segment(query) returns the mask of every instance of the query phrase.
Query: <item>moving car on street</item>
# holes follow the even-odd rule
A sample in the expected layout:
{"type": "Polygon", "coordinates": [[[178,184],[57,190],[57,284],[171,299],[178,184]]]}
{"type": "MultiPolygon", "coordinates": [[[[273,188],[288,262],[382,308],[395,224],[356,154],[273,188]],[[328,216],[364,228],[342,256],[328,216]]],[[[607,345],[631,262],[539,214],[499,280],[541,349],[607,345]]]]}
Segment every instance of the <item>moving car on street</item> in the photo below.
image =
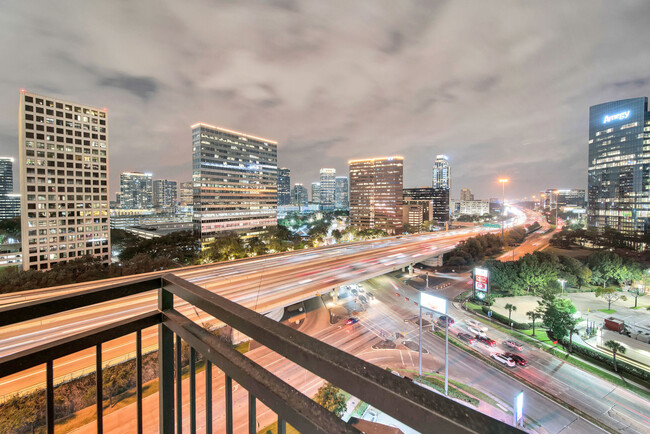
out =
{"type": "Polygon", "coordinates": [[[481,330],[472,326],[468,326],[468,330],[472,333],[476,335],[480,335],[485,336],[485,333],[481,330]]]}
{"type": "Polygon", "coordinates": [[[351,317],[347,320],[346,324],[349,325],[351,325],[356,323],[359,322],[360,319],[357,317],[351,317]]]}
{"type": "Polygon", "coordinates": [[[523,345],[520,343],[516,341],[510,339],[503,342],[508,347],[515,350],[520,351],[524,350],[523,349],[523,345]]]}
{"type": "Polygon", "coordinates": [[[508,352],[504,353],[504,356],[508,357],[515,362],[515,364],[519,365],[520,366],[527,366],[527,362],[524,358],[517,354],[516,354],[508,352]]]}
{"type": "Polygon", "coordinates": [[[512,359],[508,357],[503,354],[497,353],[492,353],[490,357],[497,361],[510,367],[514,367],[515,363],[512,359]]]}
{"type": "Polygon", "coordinates": [[[478,321],[473,319],[466,319],[465,322],[468,326],[472,327],[481,331],[485,332],[489,329],[484,325],[478,321]]]}
{"type": "Polygon", "coordinates": [[[496,341],[483,335],[480,335],[480,334],[475,336],[475,339],[480,342],[491,347],[495,347],[496,345],[496,341]]]}
{"type": "Polygon", "coordinates": [[[364,296],[363,295],[359,295],[359,299],[362,303],[366,304],[368,303],[368,299],[364,296]]]}
{"type": "Polygon", "coordinates": [[[453,325],[455,322],[453,318],[446,315],[441,315],[439,318],[439,322],[443,324],[444,325],[447,319],[449,325],[453,325]]]}
{"type": "Polygon", "coordinates": [[[468,343],[471,344],[475,343],[476,339],[471,335],[466,333],[461,333],[463,332],[459,333],[458,334],[458,338],[463,341],[468,343]]]}

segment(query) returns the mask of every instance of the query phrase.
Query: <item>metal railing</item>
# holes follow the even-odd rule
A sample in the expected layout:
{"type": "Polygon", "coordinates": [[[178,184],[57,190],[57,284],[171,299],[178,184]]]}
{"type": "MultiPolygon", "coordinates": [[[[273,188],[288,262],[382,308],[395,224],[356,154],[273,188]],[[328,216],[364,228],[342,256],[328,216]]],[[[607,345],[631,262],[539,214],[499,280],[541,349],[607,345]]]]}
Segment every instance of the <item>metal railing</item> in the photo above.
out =
{"type": "Polygon", "coordinates": [[[205,432],[213,432],[213,406],[212,366],[218,367],[225,374],[225,433],[233,433],[233,380],[248,392],[248,432],[256,433],[256,409],[258,400],[278,415],[278,433],[284,433],[287,422],[302,433],[355,433],[359,431],[222,340],[174,309],[174,298],[181,299],[246,335],[285,358],[417,430],[423,432],[481,432],[500,433],[521,432],[515,428],[391,373],[171,274],[161,276],[137,278],[97,287],[91,290],[38,300],[0,308],[0,327],[9,326],[78,308],[154,290],[158,290],[158,309],[75,334],[0,358],[0,378],[44,364],[46,368],[45,419],[47,433],[54,433],[54,360],[87,348],[96,347],[96,373],[97,432],[103,432],[102,343],[133,333],[136,333],[136,398],[137,430],[143,433],[142,329],[158,325],[159,432],[164,433],[182,432],[183,428],[194,434],[197,427],[196,361],[199,354],[205,359],[205,432]],[[189,344],[189,426],[183,426],[183,387],[181,357],[181,341],[189,344]]]}

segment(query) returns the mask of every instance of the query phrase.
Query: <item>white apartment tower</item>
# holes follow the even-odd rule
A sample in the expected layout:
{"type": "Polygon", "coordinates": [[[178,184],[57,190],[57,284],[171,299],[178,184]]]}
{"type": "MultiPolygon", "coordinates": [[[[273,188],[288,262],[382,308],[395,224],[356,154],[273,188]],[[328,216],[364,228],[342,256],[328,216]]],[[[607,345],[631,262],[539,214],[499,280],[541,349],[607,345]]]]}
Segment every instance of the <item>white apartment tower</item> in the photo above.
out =
{"type": "Polygon", "coordinates": [[[111,258],[108,183],[108,130],[106,109],[101,109],[34,94],[21,90],[19,112],[19,157],[23,270],[48,270],[54,265],[88,255],[98,258],[108,264],[111,258]]]}

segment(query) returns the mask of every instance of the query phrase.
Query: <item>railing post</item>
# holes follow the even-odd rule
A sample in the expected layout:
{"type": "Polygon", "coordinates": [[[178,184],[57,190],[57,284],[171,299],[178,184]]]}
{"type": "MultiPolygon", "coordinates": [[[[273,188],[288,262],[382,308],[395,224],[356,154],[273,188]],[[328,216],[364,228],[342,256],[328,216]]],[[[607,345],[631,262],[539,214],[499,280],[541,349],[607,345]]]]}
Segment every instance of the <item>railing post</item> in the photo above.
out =
{"type": "Polygon", "coordinates": [[[190,432],[194,434],[196,431],[196,393],[195,356],[195,352],[194,348],[190,348],[189,372],[190,376],[189,397],[190,401],[190,432]]]}
{"type": "Polygon", "coordinates": [[[226,434],[233,434],[233,417],[232,386],[232,378],[225,373],[225,403],[226,415],[225,413],[226,421],[226,434]]]}
{"type": "Polygon", "coordinates": [[[175,354],[176,360],[176,430],[177,434],[182,434],[182,342],[181,338],[177,333],[176,338],[175,354]]]}
{"type": "Polygon", "coordinates": [[[205,410],[206,418],[206,433],[212,433],[212,364],[206,357],[205,381],[206,391],[205,395],[206,401],[206,412],[205,410]]]}
{"type": "MultiPolygon", "coordinates": [[[[173,332],[167,327],[161,323],[158,330],[159,348],[159,432],[162,434],[173,434],[174,430],[174,351],[173,332]]],[[[168,310],[173,308],[173,294],[165,290],[161,278],[161,287],[159,291],[158,306],[160,311],[168,310]]]]}
{"type": "Polygon", "coordinates": [[[49,360],[46,364],[46,429],[48,434],[54,434],[54,423],[55,419],[54,412],[54,396],[53,373],[53,361],[49,360]]]}
{"type": "Polygon", "coordinates": [[[249,391],[248,393],[249,397],[248,424],[249,430],[249,434],[257,434],[256,409],[256,399],[254,395],[249,391]]]}
{"type": "Polygon", "coordinates": [[[137,434],[143,434],[143,420],[142,416],[143,412],[142,393],[142,383],[143,379],[142,364],[142,333],[140,329],[136,333],[136,378],[137,412],[137,434]]]}
{"type": "Polygon", "coordinates": [[[96,345],[96,396],[97,418],[97,430],[98,434],[103,433],[103,383],[102,350],[102,343],[96,345]]]}

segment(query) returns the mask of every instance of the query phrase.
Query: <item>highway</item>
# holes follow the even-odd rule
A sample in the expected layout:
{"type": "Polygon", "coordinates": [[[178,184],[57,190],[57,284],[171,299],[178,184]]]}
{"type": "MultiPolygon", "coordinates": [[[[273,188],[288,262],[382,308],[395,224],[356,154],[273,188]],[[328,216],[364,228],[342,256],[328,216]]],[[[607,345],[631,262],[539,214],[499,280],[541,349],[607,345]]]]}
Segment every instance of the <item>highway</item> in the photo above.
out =
{"type": "Polygon", "coordinates": [[[535,221],[539,222],[541,227],[535,232],[529,235],[521,245],[517,246],[513,249],[507,251],[497,258],[500,261],[505,262],[519,259],[527,254],[532,254],[533,252],[543,250],[548,247],[550,240],[557,231],[562,230],[559,226],[553,231],[549,231],[550,226],[546,220],[546,218],[537,212],[523,208],[518,209],[525,214],[527,224],[533,223],[535,221]]]}
{"type": "MultiPolygon", "coordinates": [[[[485,230],[481,227],[461,230],[412,235],[331,246],[221,263],[190,267],[167,271],[261,313],[266,313],[312,297],[317,294],[329,291],[345,283],[360,281],[389,272],[430,256],[441,254],[450,249],[460,241],[485,230]]],[[[28,322],[0,329],[0,357],[63,337],[157,308],[156,294],[151,292],[55,315],[41,320],[28,322]]],[[[0,296],[0,306],[90,289],[114,282],[128,282],[128,277],[78,284],[0,296]]],[[[0,379],[0,399],[18,391],[27,391],[44,383],[44,367],[38,367],[0,379]]],[[[89,349],[55,361],[55,375],[57,380],[65,379],[74,373],[91,372],[94,364],[94,349],[89,349]]],[[[105,344],[103,358],[106,364],[120,360],[132,352],[131,337],[125,337],[105,344]]],[[[175,307],[191,319],[201,322],[210,318],[180,300],[175,307]]],[[[156,336],[154,330],[144,332],[143,348],[156,346],[156,336]]],[[[147,275],[160,275],[167,272],[154,272],[147,275]]]]}

